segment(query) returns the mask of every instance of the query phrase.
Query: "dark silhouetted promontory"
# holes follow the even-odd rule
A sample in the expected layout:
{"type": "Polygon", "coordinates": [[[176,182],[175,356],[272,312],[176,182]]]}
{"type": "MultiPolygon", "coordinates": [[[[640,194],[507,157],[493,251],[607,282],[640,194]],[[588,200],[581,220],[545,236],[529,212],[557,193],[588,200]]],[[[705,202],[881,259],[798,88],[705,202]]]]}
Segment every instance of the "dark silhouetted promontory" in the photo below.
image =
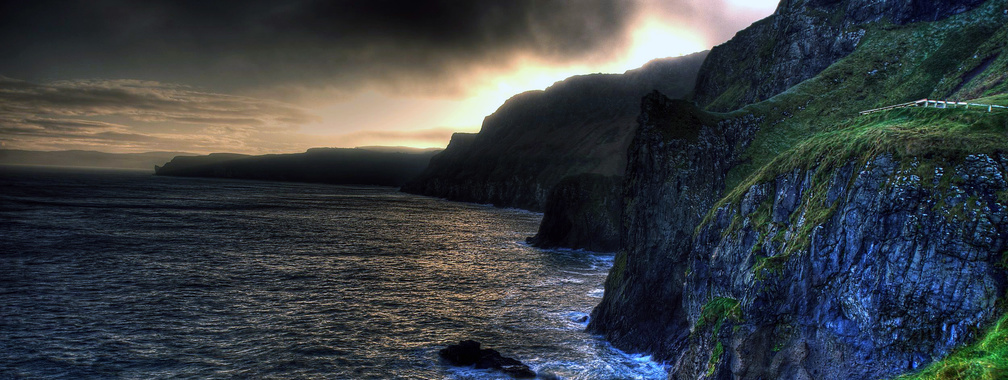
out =
{"type": "Polygon", "coordinates": [[[388,186],[400,186],[423,171],[432,156],[440,150],[424,150],[405,148],[392,149],[386,148],[313,148],[304,153],[292,154],[277,154],[254,156],[235,154],[216,153],[205,156],[185,157],[176,157],[163,166],[155,166],[155,175],[172,176],[225,178],[320,183],[388,186]]]}

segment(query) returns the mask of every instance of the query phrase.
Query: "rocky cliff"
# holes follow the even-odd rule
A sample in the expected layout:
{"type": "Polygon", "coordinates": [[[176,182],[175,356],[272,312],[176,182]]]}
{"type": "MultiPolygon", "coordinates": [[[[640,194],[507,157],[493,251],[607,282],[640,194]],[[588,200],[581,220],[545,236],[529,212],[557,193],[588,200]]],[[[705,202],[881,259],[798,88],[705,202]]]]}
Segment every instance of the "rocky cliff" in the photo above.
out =
{"type": "MultiPolygon", "coordinates": [[[[670,365],[670,378],[809,379],[879,379],[916,371],[954,352],[987,352],[1008,346],[1002,341],[995,347],[962,350],[987,332],[1005,312],[1008,190],[1008,114],[959,109],[910,109],[860,116],[857,111],[927,96],[955,96],[970,88],[991,103],[1008,104],[1002,66],[1006,59],[1003,36],[1008,32],[1008,1],[988,1],[973,10],[930,23],[896,18],[900,10],[880,11],[882,23],[864,24],[865,32],[852,52],[785,92],[730,113],[712,113],[654,94],[644,98],[639,129],[629,151],[624,192],[622,247],[606,282],[604,298],[592,313],[589,330],[603,335],[619,348],[652,354],[670,365]]],[[[952,378],[975,372],[992,379],[1008,370],[1008,363],[939,365],[952,378]]],[[[851,2],[834,2],[836,8],[851,2]]]]}
{"type": "Polygon", "coordinates": [[[885,154],[830,170],[824,168],[798,169],[749,188],[737,205],[720,207],[694,240],[684,270],[682,303],[689,336],[673,371],[677,378],[725,377],[734,378],[833,378],[874,379],[891,377],[917,368],[978,337],[978,333],[1001,315],[996,305],[1008,289],[1002,260],[1008,237],[1008,184],[1005,180],[1008,156],[966,155],[961,163],[940,166],[908,157],[900,162],[885,154]],[[731,311],[711,311],[719,303],[730,302],[731,311]]]}
{"type": "Polygon", "coordinates": [[[854,51],[866,33],[866,24],[881,21],[898,24],[940,20],[976,7],[984,0],[946,0],[922,2],[909,0],[858,0],[848,1],[826,0],[784,0],[773,15],[739,32],[733,39],[712,49],[700,72],[696,84],[694,99],[709,110],[726,111],[767,99],[819,73],[830,65],[854,51]]]}
{"type": "Polygon", "coordinates": [[[684,96],[691,90],[698,68],[707,53],[698,53],[687,56],[653,61],[641,68],[621,74],[598,74],[573,77],[555,84],[544,91],[531,91],[512,97],[493,114],[485,118],[481,131],[473,136],[455,138],[442,154],[434,158],[424,174],[403,187],[403,191],[457,200],[542,211],[551,189],[565,177],[586,173],[608,176],[621,176],[626,165],[626,151],[635,130],[640,97],[655,89],[676,97],[684,96]]]}
{"type": "Polygon", "coordinates": [[[533,245],[546,248],[561,247],[611,253],[619,248],[620,240],[620,226],[623,208],[622,185],[622,177],[593,174],[582,174],[565,178],[553,187],[547,200],[542,221],[537,234],[526,240],[533,245]]]}
{"type": "Polygon", "coordinates": [[[746,148],[758,120],[752,115],[733,117],[709,114],[682,100],[672,100],[656,92],[643,98],[640,125],[629,151],[624,196],[627,201],[623,217],[623,244],[605,284],[605,294],[602,302],[593,312],[588,330],[602,333],[617,346],[652,353],[662,360],[671,360],[673,354],[683,349],[689,326],[682,304],[684,268],[688,260],[693,232],[709,209],[713,207],[724,187],[725,176],[738,153],[746,148]]]}

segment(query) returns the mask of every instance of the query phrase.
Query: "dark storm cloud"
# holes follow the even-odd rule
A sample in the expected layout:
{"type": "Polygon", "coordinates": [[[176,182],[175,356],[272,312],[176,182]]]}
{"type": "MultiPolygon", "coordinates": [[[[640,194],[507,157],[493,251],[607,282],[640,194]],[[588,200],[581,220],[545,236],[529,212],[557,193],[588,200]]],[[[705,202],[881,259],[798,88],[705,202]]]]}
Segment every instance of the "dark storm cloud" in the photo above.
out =
{"type": "Polygon", "coordinates": [[[639,2],[615,0],[407,1],[176,1],[15,1],[0,6],[0,74],[37,80],[76,78],[141,78],[169,82],[195,84],[222,91],[280,84],[354,86],[379,83],[395,87],[421,86],[451,79],[468,65],[504,63],[517,53],[551,61],[562,62],[581,60],[609,52],[623,41],[629,23],[639,7],[639,2]]]}
{"type": "Polygon", "coordinates": [[[250,153],[299,151],[309,146],[374,145],[410,141],[437,146],[447,141],[450,131],[442,126],[468,122],[442,122],[429,115],[452,113],[447,108],[481,104],[480,91],[500,87],[493,79],[529,69],[569,66],[598,67],[621,60],[644,20],[698,33],[710,43],[721,41],[754,20],[722,0],[528,0],[336,1],[94,0],[88,1],[0,0],[0,144],[30,149],[174,150],[198,152],[235,151],[250,153]],[[425,95],[440,99],[458,96],[423,113],[432,119],[415,123],[410,117],[395,117],[383,125],[332,114],[323,122],[290,103],[325,108],[343,100],[368,98],[369,94],[381,94],[350,115],[404,115],[429,105],[425,95]],[[297,132],[308,124],[323,124],[308,130],[319,135],[297,132]],[[470,103],[449,103],[472,98],[470,103]]]}

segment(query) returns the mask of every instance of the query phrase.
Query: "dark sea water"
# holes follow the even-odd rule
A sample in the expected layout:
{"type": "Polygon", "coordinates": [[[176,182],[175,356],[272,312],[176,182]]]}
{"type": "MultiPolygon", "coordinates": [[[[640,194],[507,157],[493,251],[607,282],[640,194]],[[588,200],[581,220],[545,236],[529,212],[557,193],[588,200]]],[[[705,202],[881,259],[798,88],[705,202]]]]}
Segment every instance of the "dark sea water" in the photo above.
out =
{"type": "Polygon", "coordinates": [[[149,172],[10,167],[0,166],[0,378],[407,378],[426,379],[499,378],[499,373],[446,366],[436,354],[447,342],[472,338],[530,365],[535,370],[573,379],[664,378],[663,368],[644,357],[623,354],[587,332],[577,320],[597,304],[612,255],[573,251],[542,250],[524,245],[524,238],[533,234],[542,215],[407,195],[385,188],[154,177],[149,172]]]}

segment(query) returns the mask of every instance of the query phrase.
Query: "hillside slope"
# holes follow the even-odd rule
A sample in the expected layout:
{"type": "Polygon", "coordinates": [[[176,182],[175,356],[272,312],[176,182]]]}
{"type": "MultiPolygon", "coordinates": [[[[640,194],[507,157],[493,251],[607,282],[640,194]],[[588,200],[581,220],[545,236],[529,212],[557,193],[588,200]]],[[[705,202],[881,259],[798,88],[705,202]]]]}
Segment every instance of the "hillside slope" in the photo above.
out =
{"type": "Polygon", "coordinates": [[[712,49],[699,74],[693,98],[706,109],[718,111],[731,111],[746,105],[767,99],[815,75],[855,50],[867,32],[865,25],[882,23],[900,25],[917,22],[940,20],[973,8],[984,0],[944,0],[921,2],[906,0],[855,0],[845,1],[801,0],[788,0],[782,2],[774,14],[737,33],[733,39],[712,49]]]}
{"type": "Polygon", "coordinates": [[[652,61],[643,67],[623,74],[596,74],[573,77],[555,84],[544,91],[531,91],[512,97],[493,114],[485,118],[481,131],[475,135],[456,135],[443,153],[433,159],[429,168],[417,179],[403,187],[403,191],[457,200],[542,211],[549,191],[565,177],[585,173],[592,173],[607,176],[621,176],[626,166],[626,151],[635,129],[640,97],[655,89],[674,97],[685,96],[692,87],[698,68],[707,53],[697,53],[692,55],[652,61]]]}

